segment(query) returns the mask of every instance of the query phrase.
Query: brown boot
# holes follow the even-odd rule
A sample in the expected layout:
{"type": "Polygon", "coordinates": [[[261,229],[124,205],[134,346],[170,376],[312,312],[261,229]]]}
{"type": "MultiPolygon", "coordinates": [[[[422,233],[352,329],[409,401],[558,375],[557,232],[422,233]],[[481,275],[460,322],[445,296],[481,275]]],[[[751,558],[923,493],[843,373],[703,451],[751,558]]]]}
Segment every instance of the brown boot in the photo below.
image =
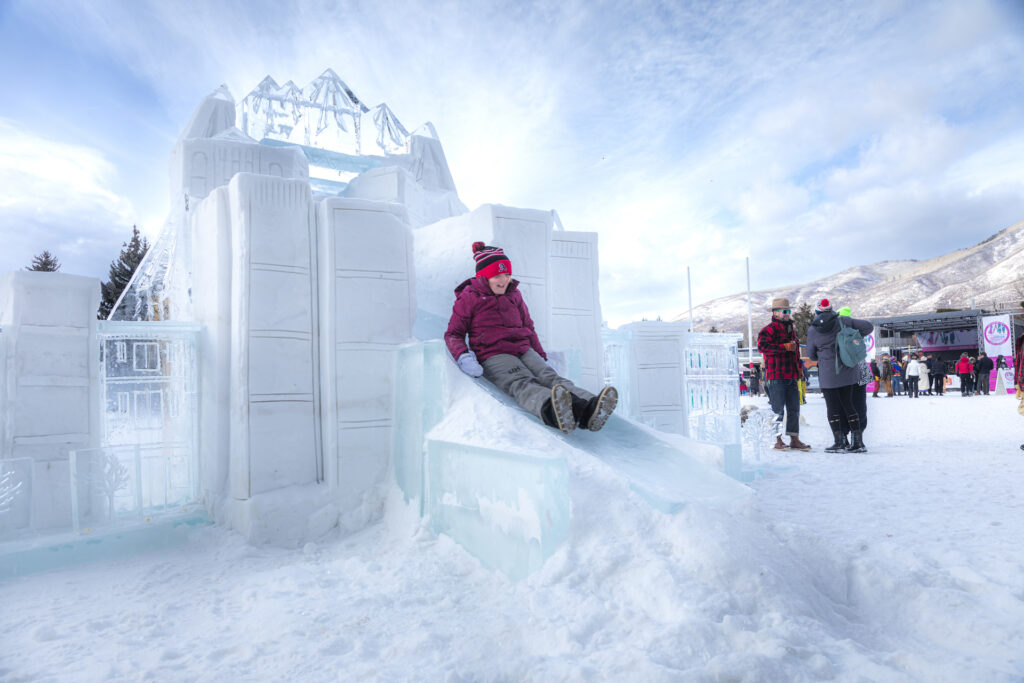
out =
{"type": "Polygon", "coordinates": [[[802,442],[797,436],[792,436],[790,442],[789,447],[796,450],[803,451],[810,451],[812,447],[807,444],[802,442]]]}
{"type": "MultiPolygon", "coordinates": [[[[773,448],[774,450],[787,451],[791,448],[782,440],[781,436],[777,436],[776,442],[773,448]]],[[[1024,445],[1021,446],[1024,448],[1024,445]]]]}

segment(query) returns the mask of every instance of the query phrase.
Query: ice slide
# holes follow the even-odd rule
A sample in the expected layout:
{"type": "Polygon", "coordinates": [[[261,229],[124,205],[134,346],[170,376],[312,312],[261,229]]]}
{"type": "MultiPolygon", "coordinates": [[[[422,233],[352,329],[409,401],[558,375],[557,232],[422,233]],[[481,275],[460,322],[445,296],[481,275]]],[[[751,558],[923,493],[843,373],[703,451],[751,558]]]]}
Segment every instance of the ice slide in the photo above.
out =
{"type": "Polygon", "coordinates": [[[596,459],[622,476],[630,488],[655,508],[673,514],[689,502],[729,502],[749,495],[750,489],[704,463],[714,457],[713,446],[656,432],[629,420],[614,415],[599,433],[579,430],[565,436],[529,415],[485,381],[465,377],[450,360],[441,340],[403,346],[399,353],[396,416],[399,427],[394,450],[395,475],[408,500],[420,500],[421,514],[429,515],[434,532],[447,534],[487,566],[498,569],[515,581],[538,569],[568,536],[570,528],[570,463],[586,463],[588,458],[596,459]]]}

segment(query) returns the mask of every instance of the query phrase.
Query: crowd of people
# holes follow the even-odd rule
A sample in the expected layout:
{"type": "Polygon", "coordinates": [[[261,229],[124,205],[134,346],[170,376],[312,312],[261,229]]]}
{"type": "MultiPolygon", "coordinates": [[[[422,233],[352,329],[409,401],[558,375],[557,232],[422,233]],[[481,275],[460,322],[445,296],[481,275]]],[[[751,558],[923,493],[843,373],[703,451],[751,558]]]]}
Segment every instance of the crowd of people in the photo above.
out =
{"type": "Polygon", "coordinates": [[[875,382],[873,396],[877,397],[882,390],[887,397],[905,395],[912,398],[921,396],[944,395],[946,386],[951,383],[951,376],[957,376],[960,382],[960,392],[962,396],[989,395],[993,370],[1007,366],[1005,360],[1001,355],[994,361],[981,351],[976,358],[963,352],[958,360],[951,362],[929,353],[910,353],[902,363],[900,358],[884,354],[877,360],[871,360],[870,369],[875,382]]]}
{"type": "MultiPolygon", "coordinates": [[[[954,376],[959,378],[961,396],[989,395],[992,371],[1007,367],[1006,359],[1000,355],[994,361],[983,351],[975,357],[965,352],[954,362],[929,353],[887,354],[867,360],[863,349],[856,349],[857,342],[873,331],[872,322],[852,318],[849,307],[835,311],[829,299],[821,299],[815,309],[815,315],[807,331],[806,358],[817,363],[819,384],[826,404],[826,414],[835,442],[823,450],[827,452],[866,452],[863,435],[867,427],[867,387],[873,383],[873,398],[883,392],[886,397],[942,396],[954,376]]],[[[779,426],[774,449],[810,451],[811,447],[799,439],[799,415],[803,380],[807,367],[803,360],[789,300],[777,297],[771,304],[772,319],[759,333],[756,344],[765,365],[750,365],[749,386],[751,395],[760,396],[762,384],[779,426]],[[782,435],[790,437],[788,445],[782,435]]],[[[1019,397],[1024,395],[1024,338],[1024,334],[1015,342],[1014,381],[1019,397]]]]}

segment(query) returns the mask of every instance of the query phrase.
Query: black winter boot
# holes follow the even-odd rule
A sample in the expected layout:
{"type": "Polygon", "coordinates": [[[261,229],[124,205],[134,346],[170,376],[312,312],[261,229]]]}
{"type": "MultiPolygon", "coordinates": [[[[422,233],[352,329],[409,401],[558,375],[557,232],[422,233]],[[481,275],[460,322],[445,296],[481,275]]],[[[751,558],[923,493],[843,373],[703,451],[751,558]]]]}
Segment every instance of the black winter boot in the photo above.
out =
{"type": "Polygon", "coordinates": [[[825,448],[825,452],[832,453],[841,452],[847,450],[844,444],[845,438],[842,433],[841,422],[839,419],[833,419],[828,421],[834,438],[834,444],[825,448]]]}
{"type": "Polygon", "coordinates": [[[599,431],[611,415],[617,404],[617,390],[612,386],[606,386],[598,395],[588,401],[580,422],[580,426],[584,426],[591,431],[599,431]]]}
{"type": "Polygon", "coordinates": [[[572,406],[572,410],[574,418],[578,427],[585,428],[590,417],[593,413],[589,401],[571,393],[572,406]]]}
{"type": "Polygon", "coordinates": [[[859,428],[851,432],[852,440],[849,452],[854,453],[863,453],[867,452],[862,439],[862,432],[859,428]]]}

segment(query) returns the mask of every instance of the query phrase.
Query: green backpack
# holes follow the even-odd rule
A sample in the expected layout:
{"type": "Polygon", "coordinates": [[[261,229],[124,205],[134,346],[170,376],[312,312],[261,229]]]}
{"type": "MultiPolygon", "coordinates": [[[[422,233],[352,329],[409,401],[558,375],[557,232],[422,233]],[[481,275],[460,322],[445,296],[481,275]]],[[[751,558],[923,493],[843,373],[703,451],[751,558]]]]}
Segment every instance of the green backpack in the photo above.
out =
{"type": "Polygon", "coordinates": [[[862,335],[856,328],[843,326],[843,316],[839,317],[840,328],[835,341],[835,351],[836,373],[840,373],[841,365],[850,368],[854,368],[866,358],[866,345],[862,335]]]}

